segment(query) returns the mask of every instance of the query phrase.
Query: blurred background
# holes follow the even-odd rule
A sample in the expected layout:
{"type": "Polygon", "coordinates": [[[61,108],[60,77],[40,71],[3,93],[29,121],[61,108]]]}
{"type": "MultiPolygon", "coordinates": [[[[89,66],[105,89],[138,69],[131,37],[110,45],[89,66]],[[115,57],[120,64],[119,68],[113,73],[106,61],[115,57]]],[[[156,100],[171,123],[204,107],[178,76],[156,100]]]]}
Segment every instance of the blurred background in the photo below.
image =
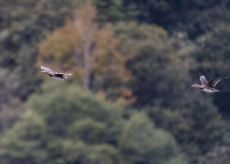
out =
{"type": "Polygon", "coordinates": [[[191,88],[192,83],[200,83],[199,78],[203,74],[208,80],[215,77],[230,76],[230,0],[76,0],[0,0],[0,164],[7,164],[230,164],[230,80],[224,80],[215,87],[222,92],[213,94],[206,93],[196,88],[191,88]],[[41,73],[40,64],[56,71],[75,74],[67,80],[59,81],[41,73]]]}

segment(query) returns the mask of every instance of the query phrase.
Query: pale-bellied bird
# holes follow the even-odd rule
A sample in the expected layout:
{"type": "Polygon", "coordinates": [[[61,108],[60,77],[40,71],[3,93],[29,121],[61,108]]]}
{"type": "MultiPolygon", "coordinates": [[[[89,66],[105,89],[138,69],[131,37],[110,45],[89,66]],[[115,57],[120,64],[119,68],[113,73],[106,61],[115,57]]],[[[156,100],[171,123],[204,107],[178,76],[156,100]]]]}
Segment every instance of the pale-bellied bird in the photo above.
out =
{"type": "Polygon", "coordinates": [[[58,80],[62,80],[67,79],[69,78],[65,76],[71,75],[73,74],[59,73],[43,66],[40,66],[40,67],[43,71],[40,72],[47,74],[54,79],[58,80]]]}
{"type": "Polygon", "coordinates": [[[217,90],[214,88],[216,84],[224,79],[226,79],[229,77],[220,77],[212,79],[208,81],[206,79],[203,75],[201,77],[200,75],[200,80],[202,84],[203,85],[200,85],[196,83],[191,86],[192,87],[196,87],[201,89],[205,92],[211,93],[214,92],[219,92],[219,90],[217,90]]]}

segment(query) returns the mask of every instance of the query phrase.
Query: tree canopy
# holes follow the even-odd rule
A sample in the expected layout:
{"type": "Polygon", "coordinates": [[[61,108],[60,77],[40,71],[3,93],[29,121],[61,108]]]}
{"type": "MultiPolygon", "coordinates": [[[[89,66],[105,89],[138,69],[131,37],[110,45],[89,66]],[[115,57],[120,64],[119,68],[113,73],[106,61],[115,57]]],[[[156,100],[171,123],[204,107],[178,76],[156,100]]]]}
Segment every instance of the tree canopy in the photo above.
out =
{"type": "Polygon", "coordinates": [[[68,163],[70,164],[75,162],[96,164],[105,162],[110,164],[121,163],[140,163],[140,160],[146,160],[150,163],[157,160],[161,164],[171,161],[177,161],[184,164],[185,160],[180,153],[180,151],[175,139],[168,133],[153,126],[152,122],[148,118],[143,112],[135,115],[129,120],[122,118],[122,105],[108,103],[90,93],[85,93],[79,88],[75,86],[68,86],[68,83],[51,84],[46,83],[42,88],[40,92],[32,96],[29,101],[29,109],[11,130],[7,131],[1,142],[2,147],[0,151],[0,159],[3,164],[12,163],[42,163],[68,163]],[[136,151],[134,156],[125,155],[130,148],[136,151]],[[137,146],[132,144],[136,142],[137,146]],[[144,143],[138,142],[140,140],[144,143]],[[164,151],[169,148],[166,152],[164,151]]]}
{"type": "Polygon", "coordinates": [[[229,0],[141,0],[66,0],[36,1],[20,0],[12,1],[0,0],[0,137],[0,164],[39,164],[43,163],[58,164],[96,164],[100,163],[113,164],[199,164],[203,163],[220,164],[228,164],[230,128],[229,123],[230,114],[229,109],[229,81],[225,80],[214,86],[221,92],[212,94],[205,93],[199,89],[191,88],[192,83],[200,83],[199,78],[203,74],[208,80],[217,77],[229,77],[229,41],[230,36],[229,27],[229,0]],[[40,64],[58,72],[75,74],[70,79],[61,81],[54,80],[45,74],[40,73],[40,64]]]}

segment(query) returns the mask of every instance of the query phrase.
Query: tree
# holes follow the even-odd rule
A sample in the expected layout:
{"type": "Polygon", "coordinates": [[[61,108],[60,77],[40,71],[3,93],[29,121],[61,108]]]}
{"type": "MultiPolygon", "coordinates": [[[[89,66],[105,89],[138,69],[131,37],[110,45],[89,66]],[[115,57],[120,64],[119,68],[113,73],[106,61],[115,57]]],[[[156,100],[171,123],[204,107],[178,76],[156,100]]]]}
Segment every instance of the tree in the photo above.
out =
{"type": "MultiPolygon", "coordinates": [[[[74,126],[76,121],[91,118],[95,121],[95,123],[105,122],[106,126],[113,135],[109,134],[107,135],[111,137],[107,142],[113,142],[117,136],[116,132],[119,125],[119,120],[117,125],[115,121],[121,119],[119,113],[115,108],[122,108],[121,106],[117,106],[109,104],[110,103],[105,103],[98,98],[93,95],[89,93],[82,93],[81,94],[82,90],[74,85],[68,86],[68,82],[64,83],[56,83],[56,81],[52,83],[46,83],[43,87],[42,92],[31,97],[30,102],[32,108],[38,111],[38,113],[45,117],[45,119],[49,125],[48,130],[54,134],[62,136],[66,136],[68,131],[68,126],[74,126]],[[54,90],[57,86],[58,90],[54,90]],[[43,97],[50,97],[46,99],[43,97]],[[109,126],[114,126],[114,130],[112,127],[109,126]],[[39,103],[42,101],[44,103],[39,103]]],[[[78,124],[80,127],[80,122],[78,124]]]]}
{"type": "MultiPolygon", "coordinates": [[[[129,83],[130,88],[133,92],[133,96],[137,98],[134,104],[133,102],[133,107],[146,111],[156,126],[164,129],[170,132],[181,146],[183,150],[189,154],[190,159],[195,158],[197,154],[202,154],[207,152],[215,145],[224,145],[229,143],[229,141],[225,136],[229,136],[228,129],[229,127],[227,122],[225,122],[218,111],[218,108],[214,106],[212,96],[190,87],[195,81],[191,79],[193,70],[197,70],[198,66],[194,59],[194,54],[198,48],[198,47],[189,41],[185,34],[180,33],[170,38],[162,28],[156,26],[140,25],[134,23],[124,26],[118,27],[116,36],[120,38],[121,42],[118,49],[124,54],[133,54],[133,57],[128,60],[126,66],[133,72],[133,78],[129,83]],[[134,47],[132,49],[128,47],[134,47]]],[[[198,80],[199,76],[195,78],[198,80]]]]}
{"type": "Polygon", "coordinates": [[[0,159],[3,164],[18,163],[35,163],[33,164],[47,163],[56,164],[54,163],[66,164],[79,163],[86,164],[90,163],[97,164],[105,162],[109,164],[139,163],[145,161],[148,163],[159,162],[159,164],[168,163],[187,163],[184,157],[180,152],[175,140],[170,134],[154,126],[147,116],[143,113],[139,113],[132,116],[127,120],[123,118],[122,113],[124,106],[106,101],[89,92],[85,92],[75,85],[69,85],[68,82],[60,82],[55,81],[52,83],[47,83],[43,84],[41,89],[29,99],[28,110],[18,123],[1,138],[0,159]],[[126,151],[135,151],[135,155],[129,153],[126,151]]]}
{"type": "Polygon", "coordinates": [[[96,14],[96,10],[95,9],[92,5],[90,0],[87,0],[86,3],[85,3],[78,8],[76,10],[74,17],[74,23],[75,27],[77,30],[82,41],[83,50],[84,66],[84,73],[83,80],[84,88],[86,91],[89,90],[90,81],[90,77],[91,57],[90,58],[91,55],[93,40],[95,34],[96,28],[97,28],[95,23],[94,22],[96,14]]]}
{"type": "Polygon", "coordinates": [[[127,123],[126,123],[120,138],[120,144],[121,150],[125,157],[126,161],[132,164],[138,164],[142,163],[149,164],[153,163],[162,164],[170,163],[175,164],[173,163],[183,164],[187,162],[184,157],[180,154],[179,149],[173,137],[167,132],[157,128],[153,125],[150,119],[142,112],[138,114],[133,115],[127,123]]]}
{"type": "Polygon", "coordinates": [[[46,128],[43,119],[32,111],[28,110],[24,115],[22,118],[22,120],[18,121],[15,125],[11,130],[6,132],[4,138],[2,138],[1,143],[0,155],[1,161],[2,164],[7,164],[12,163],[19,164],[23,163],[27,164],[32,163],[43,163],[47,160],[47,156],[48,152],[44,151],[43,147],[45,144],[46,132],[46,128]]]}
{"type": "Polygon", "coordinates": [[[117,24],[121,22],[126,22],[132,20],[137,20],[140,13],[140,11],[135,3],[125,5],[126,1],[122,0],[93,0],[93,2],[97,8],[98,10],[98,20],[100,23],[101,24],[108,22],[117,24]]]}
{"type": "Polygon", "coordinates": [[[120,163],[122,159],[118,149],[115,148],[122,124],[122,118],[118,110],[120,106],[113,104],[109,104],[89,93],[84,92],[75,86],[67,86],[67,83],[61,83],[57,84],[51,83],[43,86],[39,93],[36,94],[30,98],[30,105],[32,110],[28,110],[19,122],[17,122],[13,128],[7,132],[1,141],[0,158],[3,164],[16,163],[32,163],[36,164],[48,162],[49,163],[72,163],[75,161],[79,161],[84,164],[89,163],[100,163],[104,160],[111,164],[120,163]],[[72,150],[75,150],[75,153],[68,153],[72,150]],[[23,152],[19,150],[23,148],[23,152]],[[56,87],[60,89],[55,90],[56,87]],[[49,92],[52,90],[56,92],[49,92]]]}
{"type": "Polygon", "coordinates": [[[129,86],[133,93],[133,96],[137,98],[135,104],[136,107],[141,107],[147,105],[162,105],[167,107],[178,108],[178,106],[183,106],[188,92],[184,92],[185,88],[190,84],[191,79],[189,76],[189,70],[192,66],[194,62],[190,55],[196,47],[186,39],[186,34],[180,33],[175,38],[170,38],[165,30],[160,27],[142,24],[143,25],[138,25],[135,23],[131,23],[128,25],[124,25],[117,28],[116,35],[121,41],[118,47],[120,52],[124,55],[127,54],[132,54],[132,57],[126,62],[126,68],[132,72],[133,76],[132,80],[129,81],[129,86]],[[180,81],[180,85],[178,85],[178,81],[180,81]]]}
{"type": "Polygon", "coordinates": [[[52,0],[48,2],[43,0],[39,1],[34,0],[30,1],[25,0],[17,1],[10,1],[0,0],[0,49],[1,53],[0,60],[0,79],[1,77],[0,86],[0,96],[3,98],[0,100],[1,130],[5,130],[11,127],[18,118],[20,114],[24,111],[23,108],[24,103],[28,97],[37,87],[42,82],[36,74],[38,70],[35,65],[38,52],[37,44],[43,39],[45,38],[46,34],[52,31],[63,24],[65,16],[69,14],[70,9],[75,6],[74,2],[62,0],[58,1],[52,0]]]}
{"type": "MultiPolygon", "coordinates": [[[[192,74],[194,78],[197,77],[202,74],[206,74],[205,75],[207,79],[211,79],[216,77],[225,76],[223,77],[229,76],[229,70],[230,68],[228,63],[230,62],[229,53],[230,50],[228,45],[229,41],[230,31],[229,33],[229,29],[228,25],[223,27],[219,28],[216,30],[205,34],[198,39],[198,43],[200,46],[199,48],[193,56],[196,59],[197,63],[197,67],[194,69],[192,69],[192,74]]],[[[213,103],[214,101],[214,103],[225,118],[229,118],[230,115],[228,102],[229,100],[228,95],[230,90],[229,89],[229,88],[225,86],[229,84],[227,80],[223,81],[216,86],[221,92],[217,95],[214,95],[213,103]]]]}
{"type": "Polygon", "coordinates": [[[164,0],[160,1],[156,0],[141,0],[143,1],[135,0],[99,0],[101,1],[95,0],[95,5],[96,3],[98,9],[101,22],[120,22],[137,21],[141,23],[154,24],[161,26],[170,32],[171,34],[176,31],[186,31],[190,38],[194,39],[198,36],[206,32],[211,31],[221,26],[228,24],[229,20],[229,9],[230,5],[229,1],[225,0],[220,1],[218,0],[208,1],[210,0],[201,0],[197,1],[191,0],[179,0],[175,1],[169,0],[164,0]]]}
{"type": "Polygon", "coordinates": [[[102,27],[98,27],[98,24],[94,20],[95,15],[94,6],[88,3],[76,9],[76,16],[73,21],[68,19],[64,27],[57,30],[49,37],[40,44],[40,54],[38,57],[38,63],[45,62],[53,66],[58,67],[61,65],[62,69],[67,70],[72,70],[79,80],[83,76],[83,85],[86,91],[88,87],[95,92],[103,92],[107,94],[109,99],[114,100],[119,98],[123,99],[127,98],[131,95],[131,91],[125,86],[126,82],[130,79],[131,75],[124,66],[129,56],[123,56],[117,49],[117,45],[119,44],[119,40],[114,37],[114,28],[111,24],[107,24],[102,27]],[[87,11],[93,12],[89,15],[87,11]]]}

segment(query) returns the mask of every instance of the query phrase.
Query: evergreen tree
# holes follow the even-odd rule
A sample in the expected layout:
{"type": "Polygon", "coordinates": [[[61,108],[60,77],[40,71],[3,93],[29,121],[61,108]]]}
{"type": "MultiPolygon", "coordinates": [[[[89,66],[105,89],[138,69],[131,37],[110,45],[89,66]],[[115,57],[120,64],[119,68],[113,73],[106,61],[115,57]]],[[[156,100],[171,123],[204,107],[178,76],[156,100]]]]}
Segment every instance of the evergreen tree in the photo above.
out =
{"type": "Polygon", "coordinates": [[[167,132],[157,128],[153,125],[150,119],[146,116],[144,112],[133,115],[130,119],[125,125],[122,133],[120,139],[120,145],[122,153],[125,157],[126,161],[128,161],[132,164],[142,164],[140,163],[151,164],[155,163],[160,164],[185,164],[186,161],[182,154],[179,154],[179,149],[174,138],[167,132]]]}
{"type": "Polygon", "coordinates": [[[94,164],[105,163],[111,164],[138,163],[139,159],[135,161],[132,156],[127,154],[126,149],[134,149],[137,153],[137,158],[143,159],[143,161],[149,160],[150,163],[155,162],[164,163],[168,162],[173,164],[172,161],[181,163],[186,161],[181,154],[174,138],[168,133],[155,127],[144,113],[135,115],[129,120],[123,119],[122,112],[123,106],[116,104],[112,104],[105,101],[88,92],[84,92],[76,86],[69,86],[69,84],[64,82],[59,83],[55,81],[54,83],[44,84],[40,91],[32,96],[29,101],[29,107],[32,109],[27,111],[20,121],[16,123],[14,127],[5,134],[1,140],[0,159],[3,164],[18,163],[31,163],[35,164],[46,163],[56,164],[54,163],[66,164],[79,163],[86,164],[90,163],[94,164]],[[141,129],[141,133],[137,132],[141,129]]]}

